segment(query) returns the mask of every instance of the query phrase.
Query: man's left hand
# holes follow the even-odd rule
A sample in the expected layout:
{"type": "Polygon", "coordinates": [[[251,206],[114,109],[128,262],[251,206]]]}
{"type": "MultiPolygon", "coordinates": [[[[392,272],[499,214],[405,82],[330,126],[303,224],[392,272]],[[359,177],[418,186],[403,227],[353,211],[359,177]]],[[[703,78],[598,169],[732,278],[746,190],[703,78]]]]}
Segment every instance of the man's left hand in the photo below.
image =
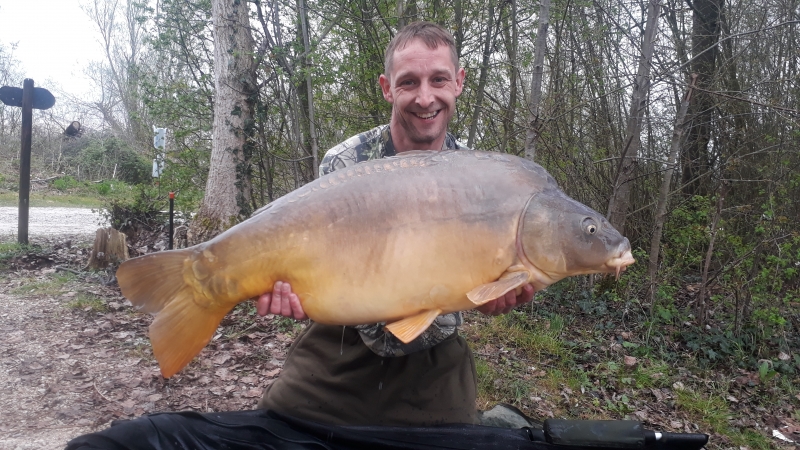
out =
{"type": "Polygon", "coordinates": [[[517,306],[530,302],[533,298],[535,291],[534,287],[530,284],[526,284],[521,289],[520,293],[516,295],[516,290],[509,291],[506,294],[499,298],[484,304],[475,309],[486,315],[499,315],[508,313],[517,306]]]}

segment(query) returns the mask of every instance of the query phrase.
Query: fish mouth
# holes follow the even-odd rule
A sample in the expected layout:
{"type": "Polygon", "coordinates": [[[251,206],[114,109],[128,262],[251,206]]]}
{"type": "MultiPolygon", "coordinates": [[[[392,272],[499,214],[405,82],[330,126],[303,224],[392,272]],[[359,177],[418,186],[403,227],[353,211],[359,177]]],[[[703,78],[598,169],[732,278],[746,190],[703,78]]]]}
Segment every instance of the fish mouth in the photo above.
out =
{"type": "Polygon", "coordinates": [[[616,279],[618,280],[621,273],[625,271],[628,266],[636,262],[634,258],[633,258],[631,250],[627,249],[619,256],[611,259],[607,261],[606,265],[610,270],[611,272],[615,272],[616,279]]]}

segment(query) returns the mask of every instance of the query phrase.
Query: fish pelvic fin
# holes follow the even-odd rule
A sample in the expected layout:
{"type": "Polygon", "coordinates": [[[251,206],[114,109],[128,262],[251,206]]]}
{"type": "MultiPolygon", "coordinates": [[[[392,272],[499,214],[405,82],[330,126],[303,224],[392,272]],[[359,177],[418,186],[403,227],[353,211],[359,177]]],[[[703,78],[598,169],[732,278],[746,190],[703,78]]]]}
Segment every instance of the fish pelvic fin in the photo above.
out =
{"type": "Polygon", "coordinates": [[[192,249],[181,249],[150,254],[123,262],[120,266],[116,275],[123,295],[136,307],[142,311],[157,314],[149,329],[149,334],[154,353],[164,377],[171,377],[191,361],[210,340],[222,318],[234,305],[222,306],[209,300],[198,288],[196,283],[188,283],[185,271],[191,262],[192,249]]]}
{"type": "Polygon", "coordinates": [[[401,341],[405,344],[407,344],[415,339],[427,329],[442,312],[442,309],[427,310],[412,316],[387,324],[384,328],[390,332],[401,341]]]}
{"type": "Polygon", "coordinates": [[[527,270],[512,270],[519,266],[514,266],[507,271],[496,281],[478,286],[467,293],[467,298],[477,306],[479,306],[496,299],[513,290],[520,288],[528,282],[530,275],[527,270]]]}

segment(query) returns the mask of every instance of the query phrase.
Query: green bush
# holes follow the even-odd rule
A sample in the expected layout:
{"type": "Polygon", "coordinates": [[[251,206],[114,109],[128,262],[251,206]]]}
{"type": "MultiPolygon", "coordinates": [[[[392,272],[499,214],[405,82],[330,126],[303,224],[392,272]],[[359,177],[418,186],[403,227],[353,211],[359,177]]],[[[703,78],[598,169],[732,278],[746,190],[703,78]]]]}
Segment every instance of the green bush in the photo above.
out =
{"type": "Polygon", "coordinates": [[[92,141],[80,151],[77,157],[73,160],[73,164],[78,164],[86,169],[89,176],[101,179],[109,179],[113,177],[131,184],[136,184],[149,181],[151,168],[149,163],[125,142],[117,138],[108,138],[92,141]]]}
{"type": "Polygon", "coordinates": [[[60,191],[66,191],[66,190],[80,186],[80,183],[71,176],[67,175],[68,176],[61,177],[57,179],[53,180],[52,186],[56,189],[60,191]]]}
{"type": "Polygon", "coordinates": [[[135,230],[143,226],[149,228],[158,223],[160,211],[167,202],[166,195],[160,193],[153,187],[142,185],[138,185],[136,194],[130,199],[113,199],[109,201],[104,213],[112,227],[120,231],[135,230]]]}
{"type": "Polygon", "coordinates": [[[95,188],[99,194],[103,196],[107,195],[111,192],[112,188],[112,184],[108,181],[104,181],[95,185],[95,188]]]}

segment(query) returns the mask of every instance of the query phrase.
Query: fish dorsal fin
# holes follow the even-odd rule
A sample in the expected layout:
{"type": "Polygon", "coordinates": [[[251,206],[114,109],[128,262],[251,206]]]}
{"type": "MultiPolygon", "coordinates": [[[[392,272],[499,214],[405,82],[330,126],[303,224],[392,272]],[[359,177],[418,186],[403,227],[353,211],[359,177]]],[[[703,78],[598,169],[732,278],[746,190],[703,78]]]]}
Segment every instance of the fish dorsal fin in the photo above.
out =
{"type": "Polygon", "coordinates": [[[498,298],[510,291],[521,287],[527,283],[530,275],[527,270],[513,270],[522,266],[513,266],[507,271],[496,281],[478,286],[467,293],[468,299],[476,305],[479,306],[498,298]]]}
{"type": "Polygon", "coordinates": [[[440,309],[433,309],[424,311],[415,315],[387,324],[384,328],[404,343],[407,344],[412,341],[425,331],[442,312],[440,309]]]}

